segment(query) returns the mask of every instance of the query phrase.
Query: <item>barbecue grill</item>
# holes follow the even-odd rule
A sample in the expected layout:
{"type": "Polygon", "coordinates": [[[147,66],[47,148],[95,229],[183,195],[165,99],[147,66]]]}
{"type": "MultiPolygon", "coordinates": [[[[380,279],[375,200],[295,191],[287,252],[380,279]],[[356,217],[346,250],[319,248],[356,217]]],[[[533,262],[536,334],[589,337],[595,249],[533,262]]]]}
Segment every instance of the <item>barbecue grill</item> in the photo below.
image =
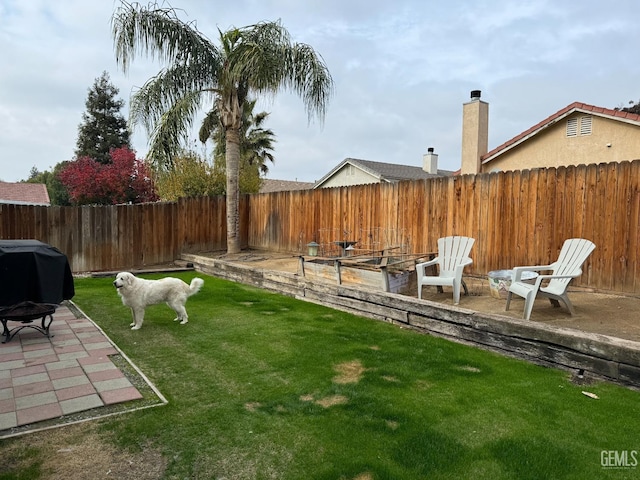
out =
{"type": "Polygon", "coordinates": [[[22,328],[33,328],[50,338],[49,329],[57,306],[65,300],[71,299],[75,293],[72,273],[66,256],[54,247],[37,240],[0,240],[0,321],[3,327],[3,343],[9,342],[22,328]],[[10,329],[8,322],[19,322],[18,326],[10,329]]]}

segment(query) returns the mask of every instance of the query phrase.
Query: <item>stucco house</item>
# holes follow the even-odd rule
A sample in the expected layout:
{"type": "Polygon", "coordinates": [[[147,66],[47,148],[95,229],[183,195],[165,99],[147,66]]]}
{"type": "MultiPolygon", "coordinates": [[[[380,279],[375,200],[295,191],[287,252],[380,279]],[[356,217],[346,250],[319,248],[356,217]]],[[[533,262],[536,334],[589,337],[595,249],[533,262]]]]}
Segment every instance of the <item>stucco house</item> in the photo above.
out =
{"type": "Polygon", "coordinates": [[[45,184],[37,183],[23,183],[25,182],[14,183],[4,182],[0,181],[0,203],[4,203],[28,205],[33,205],[50,206],[50,200],[47,189],[45,184]]]}
{"type": "Polygon", "coordinates": [[[490,151],[488,149],[488,104],[480,99],[482,93],[475,89],[471,94],[471,100],[463,105],[463,118],[461,174],[470,174],[598,163],[617,162],[640,159],[640,115],[574,102],[523,132],[490,151]]]}
{"type": "Polygon", "coordinates": [[[395,183],[405,180],[418,180],[436,177],[453,175],[454,172],[437,168],[438,155],[434,153],[434,149],[430,147],[427,153],[423,155],[423,167],[387,163],[350,158],[345,159],[316,183],[314,189],[378,183],[395,183]]]}

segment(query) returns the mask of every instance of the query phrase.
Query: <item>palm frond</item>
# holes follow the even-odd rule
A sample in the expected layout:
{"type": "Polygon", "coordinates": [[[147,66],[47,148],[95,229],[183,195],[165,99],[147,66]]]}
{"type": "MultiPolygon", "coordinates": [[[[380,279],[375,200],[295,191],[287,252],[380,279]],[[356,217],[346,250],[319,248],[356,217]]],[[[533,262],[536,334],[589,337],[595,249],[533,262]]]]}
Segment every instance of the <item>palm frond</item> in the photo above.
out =
{"type": "Polygon", "coordinates": [[[302,98],[310,120],[315,116],[322,120],[326,112],[326,108],[333,93],[334,83],[329,71],[322,57],[315,52],[311,46],[301,43],[292,43],[288,33],[279,22],[264,22],[241,29],[235,29],[233,37],[234,45],[227,54],[229,69],[227,73],[230,81],[245,80],[251,93],[258,94],[274,94],[282,88],[293,91],[302,98]]]}
{"type": "Polygon", "coordinates": [[[212,138],[220,125],[220,119],[217,108],[215,107],[209,111],[203,120],[199,132],[199,140],[203,143],[212,138]]]}
{"type": "Polygon", "coordinates": [[[255,115],[254,116],[254,124],[256,128],[260,128],[268,116],[270,114],[267,112],[261,112],[255,115]]]}
{"type": "MultiPolygon", "coordinates": [[[[213,95],[210,89],[201,88],[207,84],[201,80],[194,81],[193,78],[199,78],[199,71],[192,68],[197,64],[193,62],[188,65],[179,64],[167,69],[163,70],[157,75],[149,80],[137,91],[132,96],[130,106],[129,121],[132,126],[141,123],[149,135],[157,129],[158,123],[162,123],[165,116],[169,110],[174,109],[176,105],[180,105],[192,98],[197,98],[197,107],[206,100],[210,100],[213,95]]],[[[179,109],[180,114],[188,114],[193,117],[182,122],[185,127],[190,126],[198,110],[197,108],[179,109]]],[[[182,136],[186,131],[178,133],[182,136]]]]}
{"type": "Polygon", "coordinates": [[[167,170],[173,166],[173,159],[183,151],[183,145],[188,139],[188,133],[192,127],[195,116],[200,107],[202,92],[196,91],[183,96],[167,109],[159,118],[150,136],[150,146],[148,156],[150,161],[156,170],[167,170]]]}
{"type": "Polygon", "coordinates": [[[299,43],[292,46],[287,55],[287,67],[285,71],[288,75],[285,81],[287,86],[301,96],[306,107],[310,120],[315,115],[322,120],[326,112],[326,108],[333,93],[334,85],[333,80],[323,59],[308,45],[299,43]]]}
{"type": "Polygon", "coordinates": [[[286,29],[278,22],[263,22],[237,31],[238,38],[229,58],[229,65],[230,75],[235,78],[242,78],[247,80],[249,88],[256,93],[276,93],[281,87],[285,72],[283,71],[285,66],[283,54],[290,45],[290,38],[286,29]]]}
{"type": "Polygon", "coordinates": [[[126,72],[138,53],[171,64],[178,62],[187,62],[191,59],[206,58],[210,59],[221,58],[220,53],[213,43],[203,34],[197,30],[194,24],[185,22],[178,18],[175,10],[171,8],[160,8],[155,4],[145,7],[135,3],[131,4],[123,1],[113,14],[111,23],[115,54],[117,64],[126,72]]]}

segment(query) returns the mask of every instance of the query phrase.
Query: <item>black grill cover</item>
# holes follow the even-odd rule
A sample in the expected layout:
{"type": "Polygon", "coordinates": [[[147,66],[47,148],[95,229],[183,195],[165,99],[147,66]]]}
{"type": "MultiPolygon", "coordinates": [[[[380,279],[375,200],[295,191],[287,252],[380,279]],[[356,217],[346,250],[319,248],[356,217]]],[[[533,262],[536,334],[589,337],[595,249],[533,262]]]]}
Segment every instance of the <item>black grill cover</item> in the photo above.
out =
{"type": "Polygon", "coordinates": [[[60,304],[63,300],[72,298],[75,293],[73,278],[67,257],[56,248],[36,240],[0,240],[0,306],[11,306],[26,301],[39,303],[60,304]]]}

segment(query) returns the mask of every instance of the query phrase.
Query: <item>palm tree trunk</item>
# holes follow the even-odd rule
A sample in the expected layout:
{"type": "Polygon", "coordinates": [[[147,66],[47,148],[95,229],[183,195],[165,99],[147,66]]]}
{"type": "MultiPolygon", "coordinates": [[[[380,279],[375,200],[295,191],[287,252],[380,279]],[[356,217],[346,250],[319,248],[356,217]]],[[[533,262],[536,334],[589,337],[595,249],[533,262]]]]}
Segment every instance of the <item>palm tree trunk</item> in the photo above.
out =
{"type": "Polygon", "coordinates": [[[227,232],[227,254],[239,253],[241,251],[239,225],[239,174],[240,152],[240,138],[238,129],[230,128],[226,130],[226,150],[225,154],[226,166],[226,200],[227,232]]]}

